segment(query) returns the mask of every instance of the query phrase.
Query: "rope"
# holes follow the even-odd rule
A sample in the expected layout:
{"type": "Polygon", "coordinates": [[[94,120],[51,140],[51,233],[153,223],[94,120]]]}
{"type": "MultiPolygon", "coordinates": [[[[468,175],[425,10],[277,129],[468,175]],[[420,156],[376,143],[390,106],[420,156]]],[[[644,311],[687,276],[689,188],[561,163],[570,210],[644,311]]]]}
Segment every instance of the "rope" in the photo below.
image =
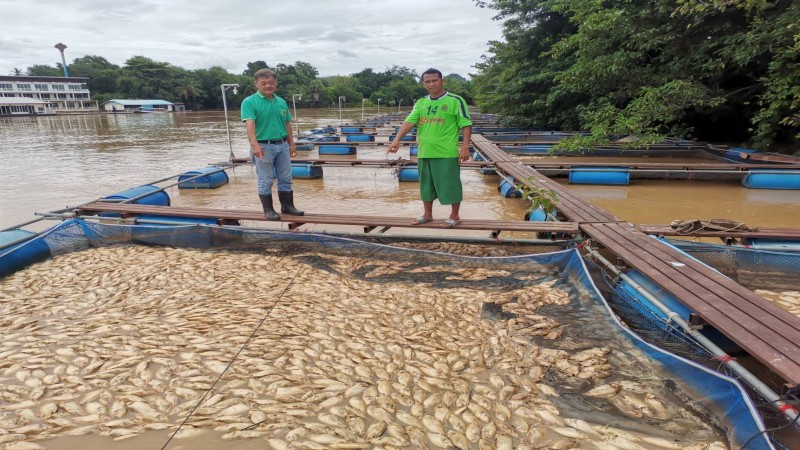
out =
{"type": "Polygon", "coordinates": [[[233,364],[240,354],[246,347],[262,326],[271,312],[291,286],[296,278],[303,270],[304,266],[301,266],[291,279],[285,288],[268,310],[257,326],[230,361],[226,367],[201,398],[189,414],[161,448],[161,450],[164,450],[176,435],[206,398],[213,390],[215,386],[233,364]]]}
{"type": "Polygon", "coordinates": [[[705,221],[694,219],[685,221],[675,220],[670,223],[670,228],[674,230],[680,235],[686,235],[701,231],[725,232],[732,231],[756,231],[758,228],[749,227],[743,222],[726,219],[712,219],[705,221]]]}

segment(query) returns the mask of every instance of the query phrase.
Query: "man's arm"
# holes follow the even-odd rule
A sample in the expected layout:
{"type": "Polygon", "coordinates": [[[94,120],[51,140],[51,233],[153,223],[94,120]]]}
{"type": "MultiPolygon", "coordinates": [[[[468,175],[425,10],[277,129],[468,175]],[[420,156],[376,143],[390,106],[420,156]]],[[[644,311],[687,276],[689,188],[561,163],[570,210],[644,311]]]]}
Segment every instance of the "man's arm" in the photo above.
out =
{"type": "Polygon", "coordinates": [[[392,142],[389,146],[387,151],[390,153],[396,153],[399,149],[400,142],[401,138],[405,136],[409,132],[416,126],[414,123],[408,122],[403,122],[397,134],[392,142]]]}
{"type": "Polygon", "coordinates": [[[459,159],[462,163],[468,160],[470,154],[469,149],[471,141],[471,132],[472,134],[471,126],[467,126],[461,129],[463,139],[460,148],[459,155],[459,159]]]}
{"type": "Polygon", "coordinates": [[[297,152],[293,137],[293,132],[291,122],[287,121],[285,125],[287,133],[286,138],[289,145],[290,155],[292,157],[296,157],[297,152]]]}
{"type": "Polygon", "coordinates": [[[246,130],[248,141],[249,142],[254,156],[259,158],[263,158],[263,152],[257,140],[255,128],[255,120],[245,120],[246,130]]]}

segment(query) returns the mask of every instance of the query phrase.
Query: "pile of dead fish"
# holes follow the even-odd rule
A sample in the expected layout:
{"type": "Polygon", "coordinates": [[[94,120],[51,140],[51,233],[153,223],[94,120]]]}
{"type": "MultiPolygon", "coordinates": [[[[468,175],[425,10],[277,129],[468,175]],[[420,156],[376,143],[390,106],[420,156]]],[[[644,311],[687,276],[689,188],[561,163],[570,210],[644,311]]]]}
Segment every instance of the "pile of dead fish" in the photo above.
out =
{"type": "MultiPolygon", "coordinates": [[[[263,439],[273,449],[446,448],[512,449],[549,448],[723,448],[719,435],[678,404],[668,403],[636,383],[604,382],[613,370],[606,356],[615,350],[587,343],[583,349],[571,352],[534,345],[530,336],[557,339],[566,325],[537,312],[542,305],[570,303],[570,297],[557,286],[547,282],[492,294],[472,287],[433,288],[427,284],[386,282],[398,265],[338,256],[326,258],[333,270],[321,270],[299,257],[128,246],[96,249],[56,257],[0,280],[0,444],[12,448],[37,448],[36,442],[63,436],[97,434],[123,440],[151,430],[163,430],[165,441],[189,415],[174,439],[190,439],[213,429],[216,439],[263,439]],[[560,389],[545,383],[547,372],[585,379],[593,387],[582,393],[589,398],[604,398],[624,416],[681,424],[658,436],[628,432],[607,424],[562,415],[554,403],[560,389]],[[497,305],[514,318],[492,321],[482,316],[484,303],[497,305]],[[354,269],[372,268],[364,277],[348,276],[354,269]]],[[[495,268],[465,268],[452,271],[451,280],[482,280],[508,273],[495,268]]]]}

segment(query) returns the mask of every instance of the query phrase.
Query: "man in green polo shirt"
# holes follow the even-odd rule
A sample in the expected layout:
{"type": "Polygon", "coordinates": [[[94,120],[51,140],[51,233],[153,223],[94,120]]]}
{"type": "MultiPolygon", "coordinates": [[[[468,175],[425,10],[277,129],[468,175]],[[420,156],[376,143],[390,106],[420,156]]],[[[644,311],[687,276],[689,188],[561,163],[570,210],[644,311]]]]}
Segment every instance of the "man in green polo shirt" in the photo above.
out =
{"type": "Polygon", "coordinates": [[[286,101],[275,94],[278,85],[275,73],[268,69],[261,69],[254,73],[254,84],[258,91],[244,100],[241,106],[241,120],[245,122],[248,140],[251,148],[251,157],[256,169],[258,181],[258,192],[266,218],[270,220],[281,220],[273,208],[272,193],[272,186],[276,176],[278,195],[282,214],[304,215],[303,211],[298,210],[293,203],[292,176],[291,158],[297,154],[293,138],[291,123],[292,118],[286,101]]]}
{"type": "Polygon", "coordinates": [[[460,175],[460,162],[468,160],[472,125],[466,103],[463,98],[445,91],[442,73],[435,69],[429,69],[422,74],[422,81],[429,95],[418,100],[415,104],[413,110],[405,120],[387,151],[394,154],[398,151],[401,138],[416,126],[418,146],[418,164],[420,184],[420,194],[424,207],[424,213],[411,223],[414,225],[429,222],[433,219],[432,209],[434,200],[438,198],[442,205],[451,205],[450,217],[443,222],[442,228],[454,228],[460,221],[459,210],[463,196],[460,175]],[[463,141],[459,146],[459,132],[463,133],[463,141]]]}

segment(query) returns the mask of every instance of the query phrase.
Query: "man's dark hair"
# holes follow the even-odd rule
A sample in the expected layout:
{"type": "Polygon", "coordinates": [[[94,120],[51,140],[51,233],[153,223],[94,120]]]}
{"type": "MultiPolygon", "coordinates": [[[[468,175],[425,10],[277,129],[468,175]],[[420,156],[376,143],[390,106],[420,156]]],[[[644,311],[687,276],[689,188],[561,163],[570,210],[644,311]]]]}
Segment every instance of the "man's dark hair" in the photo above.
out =
{"type": "Polygon", "coordinates": [[[429,69],[422,73],[421,77],[421,81],[424,77],[424,75],[429,74],[433,74],[438,75],[439,79],[443,79],[443,77],[442,72],[441,72],[438,70],[433,68],[429,68],[429,69]]]}
{"type": "Polygon", "coordinates": [[[259,70],[254,73],[254,78],[256,81],[260,78],[271,78],[277,81],[277,77],[275,73],[272,70],[264,68],[259,70]]]}

